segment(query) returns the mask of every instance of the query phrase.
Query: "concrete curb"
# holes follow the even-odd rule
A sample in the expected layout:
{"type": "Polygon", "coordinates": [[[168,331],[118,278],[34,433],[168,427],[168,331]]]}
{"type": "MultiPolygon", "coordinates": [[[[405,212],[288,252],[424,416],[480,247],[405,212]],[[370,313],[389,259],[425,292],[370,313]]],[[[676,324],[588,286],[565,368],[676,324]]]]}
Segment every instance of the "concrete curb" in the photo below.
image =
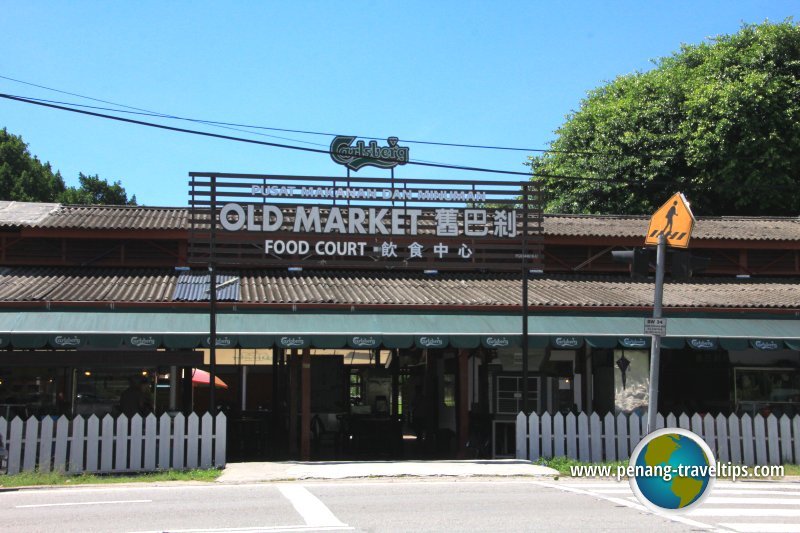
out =
{"type": "Polygon", "coordinates": [[[400,477],[505,477],[513,476],[544,477],[558,476],[559,472],[551,468],[517,460],[479,460],[475,461],[424,461],[374,462],[277,462],[251,463],[229,463],[216,483],[241,483],[265,481],[328,479],[368,478],[383,477],[389,478],[400,477]]]}

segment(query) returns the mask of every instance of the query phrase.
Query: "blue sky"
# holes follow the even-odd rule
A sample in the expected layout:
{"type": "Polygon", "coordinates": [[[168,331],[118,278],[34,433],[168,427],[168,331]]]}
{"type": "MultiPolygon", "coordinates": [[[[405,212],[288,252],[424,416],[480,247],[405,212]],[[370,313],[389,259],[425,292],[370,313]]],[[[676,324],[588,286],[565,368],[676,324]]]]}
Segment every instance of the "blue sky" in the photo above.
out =
{"type": "MultiPolygon", "coordinates": [[[[790,15],[800,20],[800,3],[792,1],[467,2],[252,2],[18,2],[0,0],[0,27],[4,39],[0,76],[173,115],[271,127],[376,137],[545,149],[565,115],[576,109],[587,91],[621,74],[652,68],[651,59],[671,54],[682,43],[698,43],[711,36],[735,32],[743,22],[780,21],[790,15]]],[[[173,133],[47,109],[1,99],[0,126],[22,136],[34,154],[53,165],[74,186],[79,171],[121,182],[146,205],[187,205],[187,172],[204,171],[343,176],[345,170],[326,156],[173,133]]],[[[412,159],[520,171],[528,153],[409,145],[412,159]]],[[[271,132],[288,140],[158,119],[160,123],[276,142],[326,148],[331,137],[271,132]]],[[[86,100],[0,79],[1,93],[97,105],[86,100]]],[[[471,179],[472,175],[419,167],[403,167],[396,172],[400,177],[471,179]]],[[[383,176],[388,172],[368,167],[357,175],[383,176]]]]}

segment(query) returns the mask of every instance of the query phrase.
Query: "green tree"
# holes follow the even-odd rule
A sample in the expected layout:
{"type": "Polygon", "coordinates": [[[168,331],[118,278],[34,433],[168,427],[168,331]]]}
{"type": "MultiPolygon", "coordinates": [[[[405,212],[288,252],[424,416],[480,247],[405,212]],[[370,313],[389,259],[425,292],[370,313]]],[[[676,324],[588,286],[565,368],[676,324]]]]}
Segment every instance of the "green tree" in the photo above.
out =
{"type": "Polygon", "coordinates": [[[55,202],[77,204],[137,205],[135,195],[129,200],[126,192],[119,180],[110,184],[96,175],[92,176],[79,173],[80,187],[67,187],[60,173],[52,171],[50,164],[40,162],[38,158],[30,154],[28,147],[21,137],[11,134],[5,128],[0,131],[0,200],[7,200],[33,202],[55,202]]]}
{"type": "Polygon", "coordinates": [[[35,202],[56,202],[58,196],[67,189],[59,172],[53,173],[49,163],[43,163],[29,153],[27,145],[23,142],[22,137],[11,134],[5,128],[0,131],[0,199],[35,202]]]}
{"type": "Polygon", "coordinates": [[[552,212],[606,214],[651,214],[674,192],[683,191],[697,215],[800,215],[800,28],[789,19],[779,24],[744,25],[737,34],[720,36],[700,45],[682,45],[680,51],[656,61],[654,70],[622,76],[588,93],[577,111],[567,116],[547,154],[528,159],[534,175],[539,175],[548,194],[545,210],[552,212]],[[588,178],[581,182],[567,177],[588,178]]]}
{"type": "Polygon", "coordinates": [[[105,180],[96,175],[90,176],[79,173],[80,188],[69,187],[57,197],[61,203],[70,204],[91,204],[114,205],[137,205],[135,195],[128,199],[127,194],[120,181],[117,181],[110,184],[105,180]]]}

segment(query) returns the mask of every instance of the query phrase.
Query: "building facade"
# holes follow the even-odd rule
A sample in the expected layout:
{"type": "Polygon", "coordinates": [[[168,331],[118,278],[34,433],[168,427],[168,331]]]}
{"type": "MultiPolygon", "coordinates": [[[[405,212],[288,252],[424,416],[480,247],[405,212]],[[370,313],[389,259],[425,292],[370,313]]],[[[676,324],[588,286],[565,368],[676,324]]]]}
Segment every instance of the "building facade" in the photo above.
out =
{"type": "MultiPolygon", "coordinates": [[[[230,413],[229,454],[234,458],[498,457],[513,454],[513,418],[521,409],[540,412],[647,412],[650,337],[643,335],[643,319],[652,315],[653,280],[632,278],[627,265],[613,262],[611,252],[641,247],[648,222],[644,217],[549,215],[543,219],[541,268],[526,270],[528,290],[527,347],[522,349],[522,272],[488,268],[462,272],[397,270],[365,266],[296,268],[262,267],[233,259],[216,271],[214,368],[210,368],[210,275],[205,267],[191,262],[191,209],[63,205],[0,202],[0,417],[120,413],[120,397],[133,377],[147,384],[153,412],[207,411],[213,389],[199,370],[209,370],[222,381],[213,388],[215,408],[230,413]],[[527,388],[523,378],[523,352],[527,352],[527,388]]],[[[710,259],[704,270],[687,279],[668,276],[663,299],[668,335],[663,338],[659,406],[661,413],[800,413],[800,221],[795,218],[722,218],[699,219],[692,240],[691,252],[710,259]]]]}

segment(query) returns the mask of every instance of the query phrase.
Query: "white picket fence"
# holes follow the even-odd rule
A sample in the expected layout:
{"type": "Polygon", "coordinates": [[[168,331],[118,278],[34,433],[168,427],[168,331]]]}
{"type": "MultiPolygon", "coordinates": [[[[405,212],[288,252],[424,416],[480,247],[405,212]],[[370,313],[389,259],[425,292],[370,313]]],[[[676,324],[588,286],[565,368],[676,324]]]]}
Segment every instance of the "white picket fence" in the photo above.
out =
{"type": "Polygon", "coordinates": [[[78,416],[71,420],[64,416],[57,419],[46,417],[40,420],[33,416],[25,420],[16,417],[9,422],[0,416],[0,432],[8,450],[7,474],[38,470],[42,472],[58,471],[73,473],[87,472],[94,473],[141,472],[171,469],[178,470],[198,468],[223,467],[225,463],[226,445],[226,417],[220,412],[215,419],[210,413],[171,416],[165,413],[159,418],[152,414],[142,417],[137,414],[129,419],[123,415],[115,417],[108,415],[101,419],[93,415],[86,418],[78,416]]]}
{"type": "MultiPolygon", "coordinates": [[[[595,413],[588,416],[584,413],[575,414],[538,415],[534,413],[527,417],[521,411],[516,417],[516,458],[534,461],[539,459],[563,456],[588,462],[612,461],[628,459],[634,448],[646,434],[646,418],[637,415],[607,414],[602,418],[595,413]]],[[[714,452],[717,461],[751,465],[800,464],[800,415],[790,418],[784,415],[777,419],[773,414],[767,417],[743,415],[717,416],[695,414],[691,418],[685,414],[676,417],[670,414],[665,418],[659,414],[657,420],[657,428],[678,427],[692,431],[703,438],[714,452]]]]}

